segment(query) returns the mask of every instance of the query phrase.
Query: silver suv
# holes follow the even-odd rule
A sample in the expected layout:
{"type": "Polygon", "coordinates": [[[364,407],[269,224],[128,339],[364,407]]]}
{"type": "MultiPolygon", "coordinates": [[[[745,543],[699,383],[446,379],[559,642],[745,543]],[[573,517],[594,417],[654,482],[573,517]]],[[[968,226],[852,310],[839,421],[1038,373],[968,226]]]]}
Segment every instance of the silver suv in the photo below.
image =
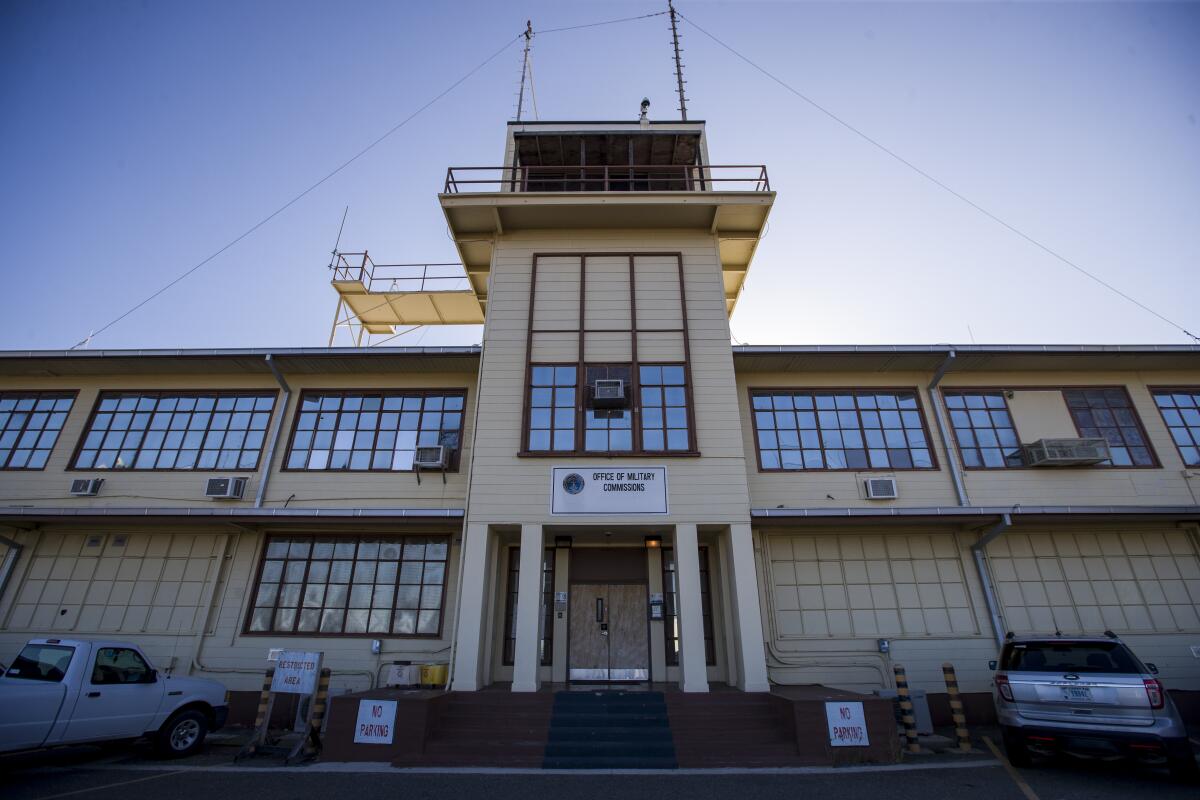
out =
{"type": "Polygon", "coordinates": [[[1158,678],[1154,664],[1143,664],[1123,642],[1107,630],[1104,637],[1016,637],[1010,632],[1002,650],[994,681],[994,702],[1009,760],[1016,766],[1029,766],[1032,756],[1065,753],[1087,758],[1113,759],[1128,756],[1146,763],[1167,766],[1175,777],[1194,781],[1199,771],[1180,714],[1158,678]]]}

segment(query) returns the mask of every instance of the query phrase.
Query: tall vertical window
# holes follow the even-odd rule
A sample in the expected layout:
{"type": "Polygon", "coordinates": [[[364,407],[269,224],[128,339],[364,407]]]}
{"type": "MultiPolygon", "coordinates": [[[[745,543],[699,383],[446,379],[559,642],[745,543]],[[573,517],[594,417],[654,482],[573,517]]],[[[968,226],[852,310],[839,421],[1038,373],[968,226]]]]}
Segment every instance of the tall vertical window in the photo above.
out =
{"type": "Polygon", "coordinates": [[[268,539],[247,626],[248,632],[280,634],[387,634],[401,636],[436,636],[440,633],[449,538],[442,536],[357,537],[351,536],[273,536],[268,539]]]}
{"type": "MultiPolygon", "coordinates": [[[[544,551],[541,576],[542,586],[539,649],[539,663],[543,666],[551,666],[553,654],[553,635],[555,550],[547,547],[544,551]]],[[[516,641],[516,620],[517,600],[520,566],[520,550],[516,547],[509,548],[507,592],[505,615],[505,636],[502,663],[508,667],[514,664],[516,641]]]]}
{"type": "MultiPolygon", "coordinates": [[[[603,408],[587,407],[584,412],[584,450],[591,452],[616,452],[633,450],[632,413],[629,407],[621,408],[603,408]]],[[[598,380],[622,380],[628,397],[632,368],[627,365],[587,365],[585,372],[589,395],[593,392],[598,380]]]]}
{"type": "Polygon", "coordinates": [[[1200,466],[1200,388],[1191,389],[1175,389],[1155,390],[1153,394],[1155,401],[1186,466],[1200,466]]]}
{"type": "Polygon", "coordinates": [[[74,393],[38,392],[0,392],[0,469],[21,469],[40,470],[45,466],[73,403],[74,393]]]}
{"type": "Polygon", "coordinates": [[[1112,466],[1152,467],[1158,465],[1127,392],[1120,388],[1097,388],[1093,389],[1070,389],[1062,391],[1069,410],[1081,437],[1106,439],[1109,447],[1110,460],[1102,463],[1112,466]]]}
{"type": "Polygon", "coordinates": [[[969,468],[994,468],[1019,467],[1024,465],[1020,442],[1002,391],[958,391],[944,390],[944,397],[964,467],[969,468]]]}
{"type": "Polygon", "coordinates": [[[821,391],[773,390],[752,392],[751,397],[760,463],[762,470],[929,469],[935,465],[916,391],[872,390],[841,390],[821,391]]]}
{"type": "Polygon", "coordinates": [[[575,451],[575,432],[577,367],[572,366],[533,365],[532,370],[532,384],[530,388],[529,428],[528,451],[575,451]]]}
{"type": "Polygon", "coordinates": [[[100,395],[71,468],[82,470],[126,469],[143,470],[256,469],[275,400],[276,392],[163,392],[105,392],[100,395]]]}
{"type": "MultiPolygon", "coordinates": [[[[679,665],[680,630],[677,609],[678,596],[676,563],[673,548],[663,548],[662,553],[662,568],[663,582],[666,661],[668,665],[679,665]]],[[[715,665],[715,642],[712,618],[712,602],[710,588],[710,577],[707,547],[701,546],[699,550],[699,568],[705,657],[707,665],[715,665]]]]}
{"type": "Polygon", "coordinates": [[[412,469],[416,447],[444,446],[450,452],[450,468],[457,468],[464,420],[464,393],[460,390],[431,390],[425,391],[337,392],[305,392],[301,398],[286,462],[286,470],[407,471],[412,469]]]}
{"type": "Polygon", "coordinates": [[[639,369],[639,380],[641,389],[642,449],[647,452],[668,451],[688,451],[690,447],[688,401],[684,365],[642,365],[639,369]]]}

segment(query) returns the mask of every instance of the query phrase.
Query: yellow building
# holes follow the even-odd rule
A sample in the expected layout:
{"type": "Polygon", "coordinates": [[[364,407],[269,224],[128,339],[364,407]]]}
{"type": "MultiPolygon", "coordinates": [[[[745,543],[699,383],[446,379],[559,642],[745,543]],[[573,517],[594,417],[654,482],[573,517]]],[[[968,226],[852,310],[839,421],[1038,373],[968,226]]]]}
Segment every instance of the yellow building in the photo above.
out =
{"type": "Polygon", "coordinates": [[[11,656],[26,638],[50,634],[134,638],[165,668],[219,678],[252,704],[270,648],[323,650],[337,692],[378,687],[392,662],[449,663],[450,689],[529,692],[570,683],[670,684],[691,695],[729,686],[750,694],[815,684],[864,694],[893,688],[892,665],[904,664],[915,687],[942,693],[942,661],[953,661],[976,714],[988,713],[989,661],[1005,633],[1116,632],[1157,667],[1182,703],[1200,691],[1200,348],[1189,346],[730,346],[729,319],[774,199],[765,168],[709,164],[703,122],[509,123],[503,168],[450,170],[440,200],[466,274],[389,273],[363,254],[334,262],[339,319],[359,340],[410,323],[484,323],[482,347],[0,352],[0,653],[11,656]]]}

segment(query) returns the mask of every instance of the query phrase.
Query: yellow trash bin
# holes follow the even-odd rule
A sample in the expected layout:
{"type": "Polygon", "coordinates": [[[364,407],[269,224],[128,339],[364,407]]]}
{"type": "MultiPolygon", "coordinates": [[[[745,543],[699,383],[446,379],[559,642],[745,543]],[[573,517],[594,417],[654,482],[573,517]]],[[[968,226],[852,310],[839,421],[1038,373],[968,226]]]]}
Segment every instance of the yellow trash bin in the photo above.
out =
{"type": "Polygon", "coordinates": [[[432,688],[440,688],[446,684],[448,677],[448,664],[426,664],[421,666],[421,682],[422,686],[432,688]]]}

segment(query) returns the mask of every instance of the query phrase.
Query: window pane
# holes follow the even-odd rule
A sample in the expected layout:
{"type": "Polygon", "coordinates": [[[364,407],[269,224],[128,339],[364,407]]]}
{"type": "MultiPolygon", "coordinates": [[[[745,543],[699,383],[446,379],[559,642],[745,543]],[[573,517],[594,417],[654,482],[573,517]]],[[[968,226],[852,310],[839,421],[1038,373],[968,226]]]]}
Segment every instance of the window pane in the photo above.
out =
{"type": "Polygon", "coordinates": [[[1155,466],[1155,460],[1148,447],[1137,416],[1130,399],[1123,389],[1109,388],[1105,389],[1082,389],[1064,390],[1063,395],[1080,435],[1086,438],[1103,438],[1109,444],[1110,460],[1101,463],[1107,466],[1155,466]]]}
{"type": "MultiPolygon", "coordinates": [[[[1200,388],[1189,390],[1179,389],[1154,391],[1153,396],[1171,435],[1186,466],[1200,466],[1200,413],[1197,409],[1200,404],[1200,388]]],[[[1135,452],[1135,463],[1153,465],[1153,460],[1146,448],[1139,447],[1135,452]]],[[[1142,445],[1142,437],[1139,428],[1126,428],[1127,438],[1137,438],[1131,444],[1142,445]]]]}
{"type": "MultiPolygon", "coordinates": [[[[73,402],[73,396],[55,392],[21,393],[0,393],[0,429],[4,430],[0,437],[0,469],[42,469],[47,462],[73,402]],[[59,413],[48,413],[56,408],[59,413]]],[[[98,437],[92,437],[94,444],[98,437]]]]}

